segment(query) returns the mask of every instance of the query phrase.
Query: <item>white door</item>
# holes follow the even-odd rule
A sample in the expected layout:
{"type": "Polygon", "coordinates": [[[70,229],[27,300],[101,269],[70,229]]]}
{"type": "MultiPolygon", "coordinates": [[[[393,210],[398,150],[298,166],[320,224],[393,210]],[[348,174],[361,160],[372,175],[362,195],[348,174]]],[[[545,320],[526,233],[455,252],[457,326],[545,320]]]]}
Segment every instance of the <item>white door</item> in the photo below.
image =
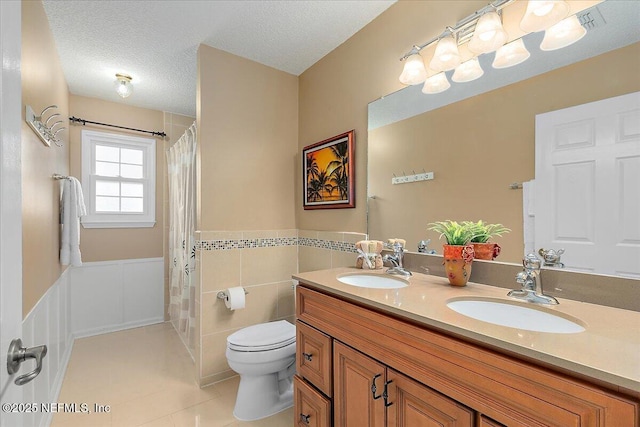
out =
{"type": "Polygon", "coordinates": [[[536,248],[565,249],[562,260],[568,268],[589,272],[640,278],[640,92],[630,94],[543,114],[536,116],[536,155],[535,234],[536,248]]]}
{"type": "MultiPolygon", "coordinates": [[[[21,33],[21,1],[0,1],[0,50],[2,54],[2,72],[0,82],[0,399],[2,406],[0,413],[0,426],[19,426],[23,424],[21,414],[8,412],[5,404],[15,404],[22,403],[22,388],[14,384],[15,375],[9,376],[7,370],[7,353],[10,342],[15,338],[20,338],[22,333],[22,266],[21,169],[20,163],[21,149],[21,88],[20,65],[21,33]]],[[[9,407],[9,410],[21,408],[9,407]]]]}

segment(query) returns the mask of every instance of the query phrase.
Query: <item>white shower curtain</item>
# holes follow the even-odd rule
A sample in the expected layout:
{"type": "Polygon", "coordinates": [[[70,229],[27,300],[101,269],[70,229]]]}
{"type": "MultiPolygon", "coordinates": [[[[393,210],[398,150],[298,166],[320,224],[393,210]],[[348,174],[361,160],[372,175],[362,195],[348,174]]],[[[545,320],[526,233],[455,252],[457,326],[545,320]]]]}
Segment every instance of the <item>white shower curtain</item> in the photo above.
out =
{"type": "Polygon", "coordinates": [[[195,281],[192,277],[195,269],[195,238],[194,234],[195,220],[195,177],[196,127],[195,122],[167,152],[168,178],[169,186],[169,261],[170,299],[169,313],[172,322],[189,348],[193,350],[195,342],[195,281]]]}

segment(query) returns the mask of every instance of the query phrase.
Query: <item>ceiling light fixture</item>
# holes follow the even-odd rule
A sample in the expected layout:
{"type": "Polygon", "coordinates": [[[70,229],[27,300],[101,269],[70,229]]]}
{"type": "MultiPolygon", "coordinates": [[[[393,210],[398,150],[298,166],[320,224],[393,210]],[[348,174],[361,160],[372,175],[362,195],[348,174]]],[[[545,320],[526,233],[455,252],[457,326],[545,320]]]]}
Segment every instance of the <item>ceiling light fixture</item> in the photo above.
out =
{"type": "Polygon", "coordinates": [[[477,58],[480,55],[496,51],[492,67],[498,69],[509,67],[519,64],[529,58],[530,54],[523,42],[522,37],[532,32],[546,30],[540,50],[552,50],[561,48],[576,42],[585,35],[586,31],[575,14],[585,9],[588,5],[578,6],[578,11],[571,11],[572,15],[566,18],[570,11],[569,4],[563,0],[529,0],[523,16],[524,6],[509,8],[512,3],[523,4],[514,0],[494,0],[493,2],[456,23],[453,27],[449,26],[438,36],[421,45],[416,45],[399,60],[405,63],[399,79],[403,84],[416,85],[424,82],[422,92],[428,94],[438,93],[450,88],[450,83],[444,72],[456,69],[450,79],[457,83],[467,82],[480,78],[484,73],[477,58]]]}
{"type": "Polygon", "coordinates": [[[131,83],[132,77],[128,75],[124,74],[116,73],[116,80],[115,84],[116,86],[116,91],[121,98],[126,98],[131,95],[133,91],[133,87],[131,83]]]}

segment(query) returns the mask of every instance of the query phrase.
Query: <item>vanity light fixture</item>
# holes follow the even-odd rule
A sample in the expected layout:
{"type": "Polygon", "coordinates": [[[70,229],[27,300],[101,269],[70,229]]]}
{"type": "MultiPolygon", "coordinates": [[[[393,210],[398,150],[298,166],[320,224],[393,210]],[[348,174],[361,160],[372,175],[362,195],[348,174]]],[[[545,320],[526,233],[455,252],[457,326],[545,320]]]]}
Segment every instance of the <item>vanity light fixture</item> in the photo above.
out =
{"type": "Polygon", "coordinates": [[[451,70],[458,66],[461,62],[461,57],[458,48],[458,44],[456,39],[452,32],[452,34],[442,38],[438,41],[434,55],[428,67],[435,71],[446,71],[451,70]]]}
{"type": "Polygon", "coordinates": [[[484,73],[484,71],[481,67],[477,58],[475,57],[471,59],[464,62],[457,67],[454,72],[452,77],[452,81],[459,83],[472,81],[481,77],[484,73]]]}
{"type": "Polygon", "coordinates": [[[399,78],[400,82],[407,85],[414,85],[423,83],[427,77],[427,71],[423,61],[422,57],[419,53],[415,53],[410,56],[405,60],[405,64],[402,73],[399,78]]]}
{"type": "Polygon", "coordinates": [[[496,51],[492,66],[497,69],[509,67],[522,63],[531,56],[523,42],[522,37],[530,33],[545,30],[545,36],[540,48],[544,51],[558,49],[569,45],[583,38],[586,32],[575,13],[581,12],[586,6],[577,6],[578,11],[571,11],[568,3],[563,0],[529,0],[523,16],[524,7],[508,7],[517,0],[494,0],[493,2],[445,29],[441,34],[421,45],[416,45],[399,60],[405,62],[404,67],[399,79],[403,84],[416,85],[424,82],[422,92],[426,94],[439,93],[449,88],[450,84],[444,72],[455,69],[450,79],[456,83],[467,82],[480,78],[484,73],[477,58],[480,55],[496,51]],[[510,37],[505,28],[511,31],[519,27],[524,33],[518,30],[510,37]],[[568,18],[569,12],[574,13],[568,18]]]}
{"type": "Polygon", "coordinates": [[[529,0],[526,11],[520,23],[520,28],[524,31],[528,33],[540,31],[549,28],[567,17],[569,10],[569,4],[563,0],[529,0]]]}
{"type": "Polygon", "coordinates": [[[526,48],[522,39],[522,37],[503,46],[497,50],[492,65],[493,68],[500,69],[517,65],[525,61],[530,57],[530,53],[526,48]]]}
{"type": "Polygon", "coordinates": [[[587,31],[581,24],[577,16],[574,15],[563,20],[546,30],[540,49],[544,51],[549,51],[559,49],[570,45],[578,41],[586,35],[587,31]]]}
{"type": "Polygon", "coordinates": [[[508,36],[502,25],[501,16],[495,11],[490,11],[481,16],[476,25],[473,35],[468,44],[469,50],[477,54],[487,53],[495,51],[506,43],[508,36]]]}
{"type": "Polygon", "coordinates": [[[444,91],[448,89],[451,85],[448,80],[444,72],[440,72],[426,79],[421,93],[430,94],[436,94],[444,91]]]}
{"type": "Polygon", "coordinates": [[[132,77],[126,74],[116,73],[116,80],[115,84],[116,88],[116,93],[123,98],[126,98],[131,95],[133,91],[133,87],[131,83],[132,77]]]}

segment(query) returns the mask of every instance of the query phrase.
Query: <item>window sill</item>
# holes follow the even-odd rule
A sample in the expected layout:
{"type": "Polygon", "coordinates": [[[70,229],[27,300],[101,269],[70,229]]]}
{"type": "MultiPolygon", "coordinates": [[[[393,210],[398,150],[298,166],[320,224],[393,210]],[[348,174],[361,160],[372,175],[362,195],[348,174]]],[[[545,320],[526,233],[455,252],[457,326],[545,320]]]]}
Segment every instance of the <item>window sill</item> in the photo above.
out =
{"type": "Polygon", "coordinates": [[[82,222],[83,228],[87,228],[91,229],[98,228],[150,228],[155,226],[155,221],[143,222],[133,221],[135,222],[110,222],[82,222]]]}

